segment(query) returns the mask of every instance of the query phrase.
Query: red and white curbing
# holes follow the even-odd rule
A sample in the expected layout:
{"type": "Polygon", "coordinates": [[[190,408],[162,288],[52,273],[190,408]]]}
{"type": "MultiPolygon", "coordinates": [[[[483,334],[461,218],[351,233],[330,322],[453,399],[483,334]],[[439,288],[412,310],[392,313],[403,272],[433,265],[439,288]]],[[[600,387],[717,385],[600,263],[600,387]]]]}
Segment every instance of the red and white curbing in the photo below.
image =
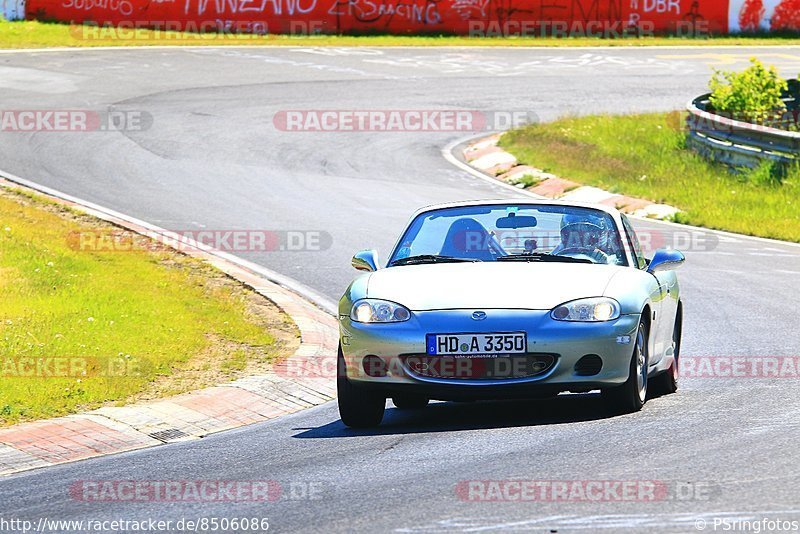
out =
{"type": "Polygon", "coordinates": [[[679,210],[671,206],[609,192],[596,187],[582,185],[528,165],[519,165],[516,157],[497,146],[502,134],[495,134],[471,143],[462,151],[467,164],[487,175],[494,177],[498,180],[546,198],[596,203],[612,206],[632,216],[665,220],[671,220],[679,210]]]}
{"type": "MultiPolygon", "coordinates": [[[[256,270],[248,269],[246,262],[238,262],[205,247],[181,244],[181,251],[210,263],[228,275],[250,287],[273,302],[292,318],[300,330],[301,343],[295,354],[285,361],[276,364],[270,372],[160,400],[119,407],[105,407],[88,412],[52,419],[24,423],[0,430],[0,475],[173,442],[200,438],[209,434],[267,420],[323,403],[335,398],[335,373],[312,372],[323,367],[318,362],[335,361],[338,344],[338,325],[332,315],[256,270]],[[281,367],[288,366],[313,371],[289,374],[281,372],[281,367]]],[[[0,186],[28,190],[135,232],[151,236],[159,230],[155,227],[52,191],[15,177],[0,178],[0,186]]]]}

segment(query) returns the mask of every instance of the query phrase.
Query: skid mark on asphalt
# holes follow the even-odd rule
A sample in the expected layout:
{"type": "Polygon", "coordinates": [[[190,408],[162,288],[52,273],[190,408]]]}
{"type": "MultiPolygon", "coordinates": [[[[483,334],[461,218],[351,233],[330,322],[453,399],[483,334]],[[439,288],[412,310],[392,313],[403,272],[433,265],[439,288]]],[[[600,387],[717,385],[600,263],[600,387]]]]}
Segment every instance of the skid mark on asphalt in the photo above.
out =
{"type": "Polygon", "coordinates": [[[78,91],[78,82],[86,78],[82,76],[47,71],[38,69],[6,66],[0,66],[0,88],[12,89],[20,91],[47,94],[63,94],[78,91]]]}
{"type": "MultiPolygon", "coordinates": [[[[310,61],[301,61],[279,57],[275,54],[270,54],[269,51],[259,52],[248,52],[240,50],[219,50],[212,49],[208,50],[195,50],[192,52],[203,55],[213,55],[241,59],[247,59],[256,60],[264,63],[276,65],[282,65],[292,67],[299,67],[340,74],[349,74],[367,77],[375,77],[376,74],[364,70],[351,67],[345,67],[337,65],[310,61]]],[[[378,76],[385,79],[399,79],[398,77],[377,75],[378,76]]]]}

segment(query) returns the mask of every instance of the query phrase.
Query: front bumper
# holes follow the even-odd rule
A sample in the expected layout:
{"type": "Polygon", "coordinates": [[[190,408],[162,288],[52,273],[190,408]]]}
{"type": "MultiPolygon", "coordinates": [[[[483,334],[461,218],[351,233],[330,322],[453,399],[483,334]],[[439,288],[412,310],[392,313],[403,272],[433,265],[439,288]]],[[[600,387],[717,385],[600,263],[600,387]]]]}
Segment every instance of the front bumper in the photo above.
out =
{"type": "Polygon", "coordinates": [[[409,320],[401,323],[367,324],[353,322],[348,316],[340,316],[341,343],[349,380],[384,391],[388,396],[396,392],[407,392],[444,400],[526,397],[556,394],[562,391],[584,391],[623,384],[627,377],[640,315],[622,315],[616,320],[600,323],[563,322],[551,319],[549,310],[486,310],[487,316],[484,320],[473,320],[473,309],[414,312],[409,320]],[[533,376],[471,379],[420,375],[407,364],[416,357],[426,355],[426,334],[471,333],[491,333],[496,332],[526,332],[528,354],[552,355],[555,362],[544,371],[533,376]],[[576,371],[576,362],[587,355],[598,355],[603,363],[598,373],[589,375],[576,371]],[[364,360],[368,356],[373,363],[367,367],[374,369],[375,357],[379,357],[386,366],[385,376],[369,376],[365,370],[364,360]]]}

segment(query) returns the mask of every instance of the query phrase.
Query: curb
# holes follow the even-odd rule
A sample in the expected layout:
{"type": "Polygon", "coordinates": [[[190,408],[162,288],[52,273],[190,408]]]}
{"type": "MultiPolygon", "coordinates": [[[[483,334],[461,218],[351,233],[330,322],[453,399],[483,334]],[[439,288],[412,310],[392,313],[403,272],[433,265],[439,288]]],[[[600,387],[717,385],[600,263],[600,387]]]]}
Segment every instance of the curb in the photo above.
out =
{"type": "Polygon", "coordinates": [[[637,217],[661,220],[671,220],[681,210],[665,204],[659,204],[646,200],[612,193],[596,187],[582,185],[528,165],[520,165],[516,157],[498,146],[502,134],[500,133],[468,142],[467,146],[461,151],[466,164],[489,178],[542,198],[605,204],[615,208],[626,214],[637,217]]]}
{"type": "MultiPolygon", "coordinates": [[[[541,200],[546,198],[527,189],[522,189],[501,181],[471,166],[463,161],[463,151],[458,148],[472,143],[475,139],[474,135],[450,142],[440,150],[442,157],[452,165],[473,177],[491,183],[496,186],[518,194],[541,200]],[[457,154],[461,154],[460,159],[457,154]]],[[[651,218],[647,221],[657,224],[683,229],[690,229],[700,232],[712,233],[726,238],[752,241],[762,244],[777,246],[785,246],[795,248],[800,248],[800,242],[795,242],[732,232],[724,230],[698,226],[666,220],[661,220],[651,218]]]]}
{"type": "MultiPolygon", "coordinates": [[[[268,420],[327,402],[335,397],[335,369],[321,369],[321,362],[335,362],[338,343],[338,326],[331,312],[332,303],[299,284],[258,266],[195,242],[181,243],[181,251],[192,257],[202,259],[270,300],[290,316],[300,330],[301,344],[292,356],[275,364],[269,373],[246,377],[230,382],[159,400],[119,407],[103,407],[92,411],[51,419],[24,423],[0,430],[0,475],[175,442],[198,439],[210,434],[268,420]]],[[[165,230],[8,174],[0,172],[0,187],[26,190],[124,228],[149,237],[164,235],[165,230]]]]}

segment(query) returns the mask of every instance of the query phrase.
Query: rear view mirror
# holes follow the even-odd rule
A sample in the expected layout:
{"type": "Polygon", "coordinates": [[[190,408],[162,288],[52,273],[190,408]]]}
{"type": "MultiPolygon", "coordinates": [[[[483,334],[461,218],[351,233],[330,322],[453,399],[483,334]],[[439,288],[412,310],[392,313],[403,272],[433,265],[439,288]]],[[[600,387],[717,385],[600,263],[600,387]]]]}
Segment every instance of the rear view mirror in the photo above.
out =
{"type": "Polygon", "coordinates": [[[378,253],[373,249],[369,249],[360,251],[353,256],[351,263],[354,268],[361,271],[373,272],[378,269],[378,253]]]}
{"type": "Polygon", "coordinates": [[[648,265],[648,272],[652,273],[676,269],[684,263],[685,257],[680,251],[667,249],[658,249],[655,253],[653,258],[648,265]]]}
{"type": "Polygon", "coordinates": [[[508,216],[500,218],[496,221],[496,227],[502,229],[509,229],[532,228],[537,226],[538,222],[535,216],[519,216],[512,212],[508,216]]]}

